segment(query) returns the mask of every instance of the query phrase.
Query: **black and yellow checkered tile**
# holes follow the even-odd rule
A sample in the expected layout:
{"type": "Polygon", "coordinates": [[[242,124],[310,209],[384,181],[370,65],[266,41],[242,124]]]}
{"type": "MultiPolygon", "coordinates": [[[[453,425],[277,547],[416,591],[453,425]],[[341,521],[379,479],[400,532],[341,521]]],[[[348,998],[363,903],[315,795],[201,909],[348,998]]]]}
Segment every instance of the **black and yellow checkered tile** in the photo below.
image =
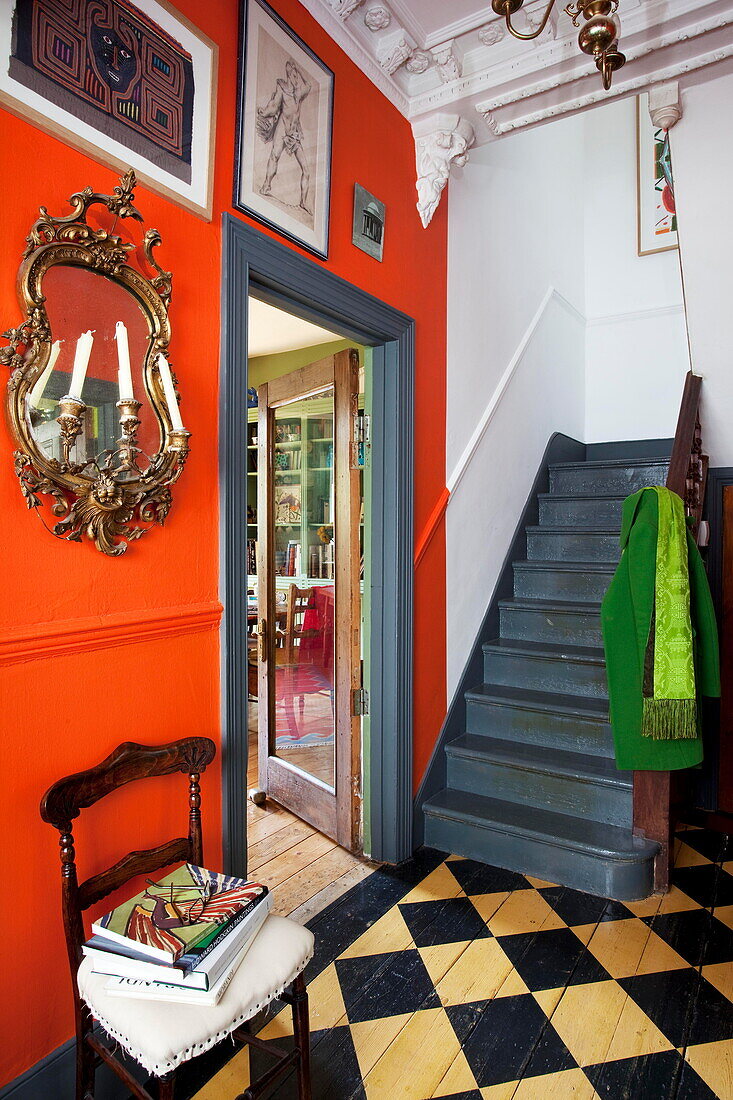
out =
{"type": "MultiPolygon", "coordinates": [[[[671,893],[640,903],[622,904],[460,858],[422,850],[407,868],[377,870],[312,922],[318,949],[309,973],[314,1095],[318,1100],[426,1100],[435,1096],[457,1100],[592,1100],[686,1100],[733,1099],[733,857],[726,863],[726,836],[691,827],[678,833],[678,856],[671,893]]],[[[261,1052],[242,1050],[235,1054],[196,1095],[196,1100],[229,1100],[269,1063],[261,1052]]],[[[267,1021],[259,1036],[283,1047],[292,1041],[289,1009],[267,1021]]],[[[278,1100],[295,1096],[292,1079],[271,1094],[278,1100]]]]}

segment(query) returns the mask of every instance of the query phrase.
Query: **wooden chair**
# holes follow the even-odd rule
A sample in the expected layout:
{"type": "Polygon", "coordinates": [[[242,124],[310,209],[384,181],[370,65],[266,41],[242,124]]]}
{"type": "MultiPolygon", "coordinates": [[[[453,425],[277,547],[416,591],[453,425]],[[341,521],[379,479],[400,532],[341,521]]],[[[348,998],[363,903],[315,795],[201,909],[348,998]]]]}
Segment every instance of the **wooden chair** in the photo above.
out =
{"type": "Polygon", "coordinates": [[[313,588],[301,589],[292,583],[288,588],[287,599],[287,607],[282,655],[282,663],[292,665],[295,661],[303,634],[303,621],[313,595],[313,588]]]}
{"type": "Polygon", "coordinates": [[[83,956],[83,912],[137,875],[148,875],[172,864],[188,861],[203,866],[199,778],[216,753],[215,744],[208,738],[192,737],[157,746],[122,743],[98,766],[66,777],[50,787],[41,801],[41,817],[60,832],[63,920],[73,988],[76,1031],[76,1100],[94,1100],[95,1068],[105,1061],[138,1100],[154,1100],[92,1027],[95,1018],[109,1035],[158,1080],[158,1100],[173,1100],[176,1067],[229,1036],[276,1054],[276,1063],[257,1081],[250,1084],[236,1100],[256,1100],[290,1069],[296,1068],[299,1100],[311,1100],[308,997],[302,973],[313,952],[313,937],[310,931],[285,918],[269,915],[219,1003],[213,1008],[112,997],[105,990],[107,977],[93,973],[90,959],[83,956]],[[188,834],[151,849],[129,853],[108,869],[78,884],[72,822],[85,809],[128,782],[180,772],[188,775],[189,809],[188,834]],[[295,1046],[289,1053],[263,1043],[248,1030],[246,1023],[276,997],[292,1005],[295,1046]]]}

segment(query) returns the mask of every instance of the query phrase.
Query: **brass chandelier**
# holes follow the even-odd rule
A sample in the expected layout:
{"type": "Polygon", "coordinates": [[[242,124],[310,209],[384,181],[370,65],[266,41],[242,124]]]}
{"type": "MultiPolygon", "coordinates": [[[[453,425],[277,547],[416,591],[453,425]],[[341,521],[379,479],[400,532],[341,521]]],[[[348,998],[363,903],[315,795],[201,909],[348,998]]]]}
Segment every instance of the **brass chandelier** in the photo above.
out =
{"type": "MultiPolygon", "coordinates": [[[[578,43],[581,50],[595,59],[596,66],[601,74],[604,90],[610,90],[613,74],[625,64],[625,55],[618,50],[618,26],[612,17],[618,9],[619,0],[576,0],[567,5],[564,10],[576,27],[583,21],[578,38],[578,43]]],[[[557,0],[550,0],[539,26],[530,33],[522,33],[512,26],[511,17],[523,6],[524,0],[492,0],[492,8],[497,15],[504,17],[507,29],[517,39],[530,40],[537,38],[544,29],[557,0]]]]}

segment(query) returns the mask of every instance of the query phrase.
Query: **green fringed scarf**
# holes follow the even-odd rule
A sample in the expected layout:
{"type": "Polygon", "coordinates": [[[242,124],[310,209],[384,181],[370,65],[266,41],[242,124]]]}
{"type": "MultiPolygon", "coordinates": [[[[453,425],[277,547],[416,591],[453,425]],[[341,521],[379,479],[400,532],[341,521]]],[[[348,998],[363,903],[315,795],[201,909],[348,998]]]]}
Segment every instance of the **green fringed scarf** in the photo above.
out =
{"type": "Polygon", "coordinates": [[[643,697],[642,735],[659,740],[689,739],[698,737],[698,724],[691,616],[685,515],[682,499],[668,488],[655,487],[658,499],[658,529],[655,580],[655,600],[645,658],[643,697]]]}

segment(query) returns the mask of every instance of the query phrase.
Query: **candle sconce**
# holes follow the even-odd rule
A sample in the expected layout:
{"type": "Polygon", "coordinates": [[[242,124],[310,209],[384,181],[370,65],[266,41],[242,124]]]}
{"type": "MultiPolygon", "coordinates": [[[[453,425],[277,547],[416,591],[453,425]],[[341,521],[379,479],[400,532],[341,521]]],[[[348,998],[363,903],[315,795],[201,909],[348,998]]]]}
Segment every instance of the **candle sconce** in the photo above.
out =
{"type": "Polygon", "coordinates": [[[142,254],[151,274],[150,278],[130,263],[135,246],[114,233],[118,219],[143,220],[133,203],[136,175],[130,170],[110,196],[84,190],[70,197],[71,215],[52,218],[44,206],[30,231],[19,271],[19,296],[26,320],[3,334],[10,343],[0,349],[0,363],[10,367],[6,409],[17,448],[14,453],[15,471],[28,507],[42,517],[42,502],[49,498],[55,523],[49,528],[56,537],[79,542],[86,536],[105,554],[119,556],[154,523],[163,523],[171,506],[171,487],[179,478],[187,458],[189,434],[180,418],[176,380],[169,364],[171,273],[162,269],[152,253],[162,238],[152,227],[143,234],[142,254]],[[87,215],[94,206],[104,208],[91,224],[87,215]]]}

